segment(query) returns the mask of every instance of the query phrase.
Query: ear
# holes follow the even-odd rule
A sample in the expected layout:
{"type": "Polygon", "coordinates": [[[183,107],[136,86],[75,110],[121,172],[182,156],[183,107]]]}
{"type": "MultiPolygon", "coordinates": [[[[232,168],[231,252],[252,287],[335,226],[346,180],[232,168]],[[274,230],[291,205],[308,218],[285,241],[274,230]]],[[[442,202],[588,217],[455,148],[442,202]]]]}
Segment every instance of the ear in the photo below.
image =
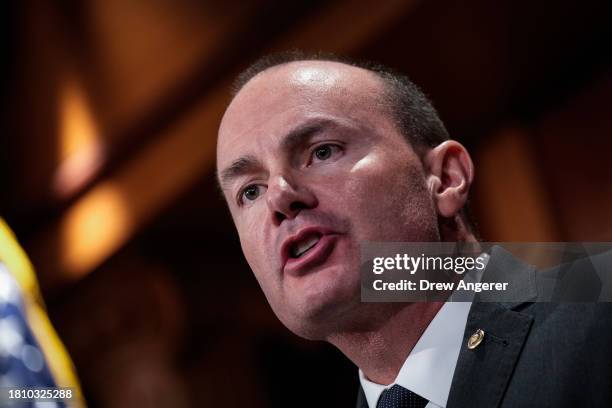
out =
{"type": "Polygon", "coordinates": [[[453,140],[444,142],[427,152],[424,158],[424,164],[429,174],[427,177],[427,184],[439,215],[446,218],[452,218],[459,213],[466,203],[468,196],[470,186],[473,180],[474,172],[474,167],[468,152],[463,145],[453,140]]]}

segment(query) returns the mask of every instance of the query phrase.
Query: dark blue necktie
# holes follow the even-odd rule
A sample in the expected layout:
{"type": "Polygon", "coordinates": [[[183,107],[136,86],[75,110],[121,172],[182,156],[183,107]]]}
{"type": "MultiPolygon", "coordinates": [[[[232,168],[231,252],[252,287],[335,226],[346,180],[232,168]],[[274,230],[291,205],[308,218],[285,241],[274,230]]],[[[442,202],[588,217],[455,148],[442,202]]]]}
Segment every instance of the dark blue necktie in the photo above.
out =
{"type": "Polygon", "coordinates": [[[395,385],[390,388],[383,391],[377,403],[376,408],[423,408],[428,404],[428,400],[399,385],[395,385]]]}

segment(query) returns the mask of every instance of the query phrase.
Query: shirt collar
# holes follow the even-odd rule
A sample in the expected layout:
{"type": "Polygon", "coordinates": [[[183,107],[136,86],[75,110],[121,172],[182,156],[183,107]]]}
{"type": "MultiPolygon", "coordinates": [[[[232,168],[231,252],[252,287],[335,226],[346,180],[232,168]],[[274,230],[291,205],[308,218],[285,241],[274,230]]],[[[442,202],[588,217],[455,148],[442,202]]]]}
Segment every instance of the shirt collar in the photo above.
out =
{"type": "Polygon", "coordinates": [[[464,332],[471,303],[467,302],[448,302],[443,305],[429,325],[407,358],[393,383],[386,386],[374,383],[368,380],[360,369],[359,378],[369,406],[374,408],[382,392],[393,385],[397,384],[419,395],[438,406],[445,407],[447,402],[464,332]]]}
{"type": "Polygon", "coordinates": [[[446,406],[466,324],[471,302],[448,302],[443,305],[429,325],[407,358],[393,383],[386,386],[374,383],[368,380],[360,369],[359,378],[367,400],[370,407],[375,407],[382,392],[393,385],[398,384],[421,396],[436,405],[442,407],[446,406]]]}
{"type": "MultiPolygon", "coordinates": [[[[374,383],[367,379],[361,369],[359,369],[359,379],[369,406],[374,408],[383,391],[393,385],[398,384],[421,396],[437,406],[442,407],[446,406],[458,358],[470,308],[472,302],[446,302],[440,309],[418,341],[407,358],[393,383],[386,386],[374,383]]],[[[465,276],[468,280],[478,282],[482,277],[482,271],[474,276],[465,276]]],[[[489,258],[488,254],[483,254],[486,264],[489,258]]]]}

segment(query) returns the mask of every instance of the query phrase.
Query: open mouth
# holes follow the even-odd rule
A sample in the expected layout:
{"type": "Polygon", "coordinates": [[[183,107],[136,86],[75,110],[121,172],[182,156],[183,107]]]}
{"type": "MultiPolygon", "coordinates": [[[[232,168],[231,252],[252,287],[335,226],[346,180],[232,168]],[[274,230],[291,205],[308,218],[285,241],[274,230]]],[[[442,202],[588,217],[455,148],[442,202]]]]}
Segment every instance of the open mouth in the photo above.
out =
{"type": "Polygon", "coordinates": [[[332,230],[323,226],[309,226],[303,228],[295,234],[287,238],[283,243],[280,250],[282,265],[282,272],[295,277],[303,276],[310,273],[325,264],[335,247],[339,234],[332,230]]]}
{"type": "Polygon", "coordinates": [[[322,235],[317,233],[313,233],[308,235],[291,245],[289,252],[290,258],[299,258],[302,256],[315,246],[319,241],[322,235]]]}

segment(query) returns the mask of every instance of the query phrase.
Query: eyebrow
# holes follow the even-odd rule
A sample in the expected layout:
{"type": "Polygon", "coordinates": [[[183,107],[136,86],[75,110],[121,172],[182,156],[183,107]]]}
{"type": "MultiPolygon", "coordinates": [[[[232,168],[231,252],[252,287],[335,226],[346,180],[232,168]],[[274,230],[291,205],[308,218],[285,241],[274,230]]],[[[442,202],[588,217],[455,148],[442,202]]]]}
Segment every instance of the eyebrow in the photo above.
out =
{"type": "MultiPolygon", "coordinates": [[[[288,134],[283,137],[280,143],[280,149],[283,151],[291,151],[298,146],[304,144],[311,138],[322,131],[327,127],[335,123],[328,119],[317,119],[303,124],[290,131],[288,134]]],[[[244,175],[257,171],[263,167],[261,161],[252,155],[245,155],[232,162],[232,164],[219,173],[219,182],[222,189],[226,188],[233,180],[244,175]]]]}
{"type": "Polygon", "coordinates": [[[251,155],[246,155],[236,160],[229,166],[221,172],[219,174],[219,182],[222,189],[225,189],[232,181],[241,176],[245,174],[251,173],[263,167],[260,161],[255,157],[251,155]]]}

